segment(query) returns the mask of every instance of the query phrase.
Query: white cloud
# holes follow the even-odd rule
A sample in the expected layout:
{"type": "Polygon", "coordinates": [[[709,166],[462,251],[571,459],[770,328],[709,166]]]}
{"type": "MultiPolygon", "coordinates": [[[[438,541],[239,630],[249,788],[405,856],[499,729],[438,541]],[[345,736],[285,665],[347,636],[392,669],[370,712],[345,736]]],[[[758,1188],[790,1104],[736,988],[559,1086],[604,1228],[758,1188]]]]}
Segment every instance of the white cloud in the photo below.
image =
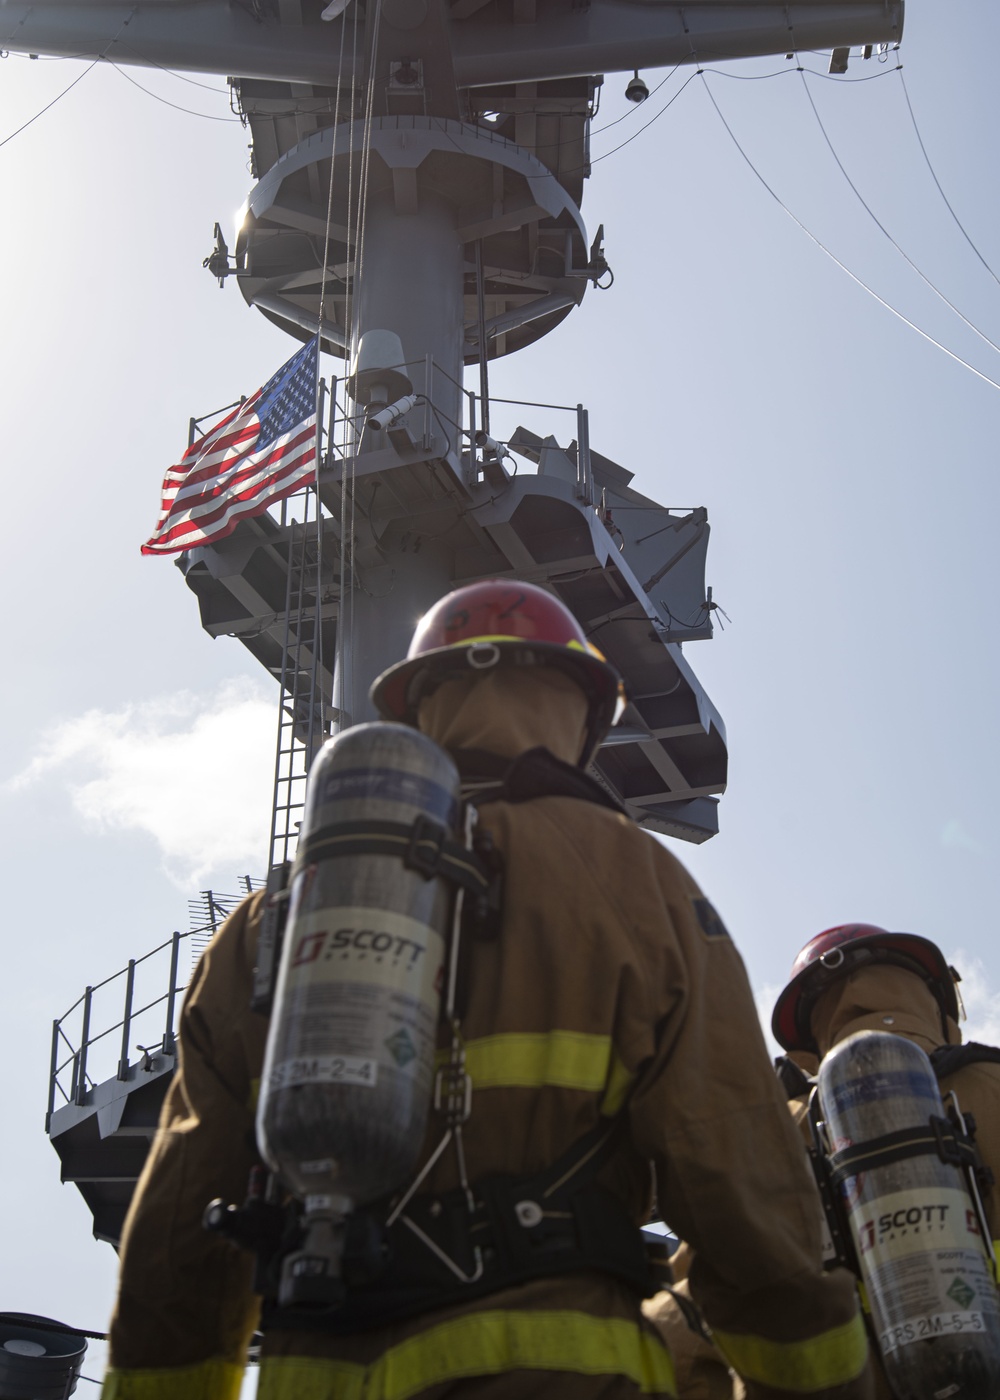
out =
{"type": "Polygon", "coordinates": [[[980,854],[983,850],[981,843],[968,833],[956,818],[950,818],[942,829],[940,835],[941,844],[946,848],[967,850],[974,853],[980,854]]]}
{"type": "Polygon", "coordinates": [[[9,792],[35,785],[56,772],[64,776],[72,805],[89,829],[99,831],[140,831],[152,837],[159,847],[167,874],[185,887],[202,882],[210,871],[259,873],[266,867],[273,775],[276,706],[264,690],[248,681],[235,681],[206,696],[182,692],[112,711],[94,710],[56,726],[24,770],[4,785],[9,792]]]}
{"type": "Polygon", "coordinates": [[[949,956],[949,960],[959,971],[962,978],[959,989],[967,1014],[967,1020],[962,1026],[963,1038],[968,1041],[975,1041],[992,1045],[1000,1045],[1000,993],[982,960],[968,953],[964,949],[959,949],[949,956]]]}

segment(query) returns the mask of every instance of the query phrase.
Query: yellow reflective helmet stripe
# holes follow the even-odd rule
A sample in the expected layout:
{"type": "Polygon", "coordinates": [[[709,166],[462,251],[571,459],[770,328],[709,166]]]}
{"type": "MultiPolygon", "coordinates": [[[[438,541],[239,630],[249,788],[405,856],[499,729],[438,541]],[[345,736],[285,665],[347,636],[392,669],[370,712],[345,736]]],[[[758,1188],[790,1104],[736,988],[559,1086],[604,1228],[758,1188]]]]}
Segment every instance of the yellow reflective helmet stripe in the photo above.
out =
{"type": "Polygon", "coordinates": [[[779,1342],[753,1335],[729,1333],[713,1329],[713,1339],[728,1362],[743,1378],[781,1389],[805,1394],[848,1383],[857,1378],[865,1367],[868,1348],[862,1316],[857,1315],[849,1323],[801,1341],[779,1342]]]}
{"type": "Polygon", "coordinates": [[[664,1345],[653,1335],[631,1320],[600,1317],[572,1310],[537,1311],[493,1310],[469,1313],[429,1328],[389,1349],[368,1367],[314,1357],[264,1357],[257,1400],[323,1400],[335,1393],[338,1400],[406,1400],[429,1387],[465,1377],[495,1375],[518,1370],[558,1371],[581,1375],[621,1375],[633,1381],[645,1396],[675,1396],[674,1369],[664,1345]]]}
{"type": "Polygon", "coordinates": [[[101,1391],[101,1400],[181,1400],[238,1400],[244,1375],[243,1367],[217,1358],[190,1366],[150,1369],[109,1369],[101,1391]]]}
{"type": "MultiPolygon", "coordinates": [[[[610,1036],[555,1030],[541,1033],[505,1033],[468,1041],[465,1046],[466,1067],[475,1089],[558,1087],[603,1094],[601,1112],[612,1117],[623,1104],[633,1077],[615,1053],[610,1036]]],[[[447,1059],[447,1051],[438,1056],[447,1059]]]]}

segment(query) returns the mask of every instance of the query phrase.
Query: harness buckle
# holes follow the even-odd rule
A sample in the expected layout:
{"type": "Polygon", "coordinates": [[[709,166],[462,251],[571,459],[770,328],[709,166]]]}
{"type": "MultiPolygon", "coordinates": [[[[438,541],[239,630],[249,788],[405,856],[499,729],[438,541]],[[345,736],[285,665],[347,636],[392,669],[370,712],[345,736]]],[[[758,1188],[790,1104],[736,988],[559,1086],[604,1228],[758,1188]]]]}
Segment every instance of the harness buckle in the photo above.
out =
{"type": "Polygon", "coordinates": [[[404,864],[429,879],[438,874],[443,846],[447,838],[446,827],[425,814],[420,814],[414,820],[406,853],[404,857],[404,864]]]}
{"type": "Polygon", "coordinates": [[[930,1115],[930,1124],[935,1136],[937,1153],[942,1162],[960,1167],[967,1163],[968,1158],[962,1149],[962,1142],[957,1137],[954,1126],[948,1119],[935,1115],[930,1115]]]}
{"type": "Polygon", "coordinates": [[[435,1076],[433,1095],[433,1106],[435,1111],[444,1113],[450,1126],[465,1123],[471,1115],[473,1086],[471,1078],[465,1070],[465,1057],[463,1051],[457,1062],[450,1062],[438,1070],[435,1076]]]}

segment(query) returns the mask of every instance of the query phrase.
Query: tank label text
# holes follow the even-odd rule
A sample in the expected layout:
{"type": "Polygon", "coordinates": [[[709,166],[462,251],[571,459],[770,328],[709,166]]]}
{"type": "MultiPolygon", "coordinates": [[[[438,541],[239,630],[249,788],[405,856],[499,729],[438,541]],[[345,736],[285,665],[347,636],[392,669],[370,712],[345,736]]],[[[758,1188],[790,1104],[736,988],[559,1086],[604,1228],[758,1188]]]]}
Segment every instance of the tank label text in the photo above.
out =
{"type": "Polygon", "coordinates": [[[897,1192],[879,1197],[855,1208],[851,1220],[860,1257],[870,1256],[872,1263],[892,1260],[929,1250],[976,1248],[979,1242],[979,1234],[973,1213],[971,1230],[967,1218],[969,1214],[967,1196],[960,1190],[937,1187],[927,1187],[897,1192]]]}
{"type": "Polygon", "coordinates": [[[908,1318],[886,1329],[880,1334],[879,1345],[883,1353],[891,1352],[901,1347],[924,1339],[985,1331],[982,1313],[977,1311],[957,1311],[950,1313],[936,1313],[931,1315],[908,1318]]]}
{"type": "Polygon", "coordinates": [[[351,1056],[336,1056],[328,1055],[288,1059],[273,1068],[268,1086],[273,1090],[306,1083],[349,1084],[373,1088],[377,1085],[378,1066],[375,1060],[351,1056]]]}
{"type": "Polygon", "coordinates": [[[429,1094],[433,1078],[441,979],[445,960],[445,940],[435,928],[400,912],[357,905],[336,905],[296,915],[284,956],[275,1003],[284,1009],[269,1048],[265,1077],[270,1093],[300,1085],[341,1086],[350,1091],[390,1086],[400,1076],[424,1087],[429,1094]]]}

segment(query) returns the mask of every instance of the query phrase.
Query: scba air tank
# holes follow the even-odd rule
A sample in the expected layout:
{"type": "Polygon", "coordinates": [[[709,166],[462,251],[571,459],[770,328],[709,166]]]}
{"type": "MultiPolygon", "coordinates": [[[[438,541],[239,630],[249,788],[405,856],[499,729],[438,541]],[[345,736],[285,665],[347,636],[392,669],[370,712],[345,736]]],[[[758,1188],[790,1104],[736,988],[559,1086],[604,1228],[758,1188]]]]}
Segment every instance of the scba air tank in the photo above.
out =
{"type": "MultiPolygon", "coordinates": [[[[872,1157],[893,1155],[879,1146],[856,1175],[845,1177],[840,1186],[885,1373],[897,1400],[996,1400],[1000,1395],[1000,1307],[982,1231],[961,1168],[942,1160],[935,1149],[877,1166],[871,1165],[872,1157]]],[[[935,1075],[925,1051],[901,1036],[859,1031],[829,1053],[823,1061],[818,1078],[821,1111],[833,1154],[906,1130],[928,1130],[932,1117],[946,1117],[935,1075]]]]}
{"type": "Polygon", "coordinates": [[[324,745],[311,770],[256,1117],[258,1144],[268,1164],[305,1204],[305,1243],[284,1263],[282,1302],[335,1301],[344,1237],[343,1222],[352,1210],[394,1192],[414,1173],[424,1138],[433,1087],[437,1027],[453,893],[443,879],[408,866],[406,833],[419,821],[422,829],[456,835],[461,810],[458,773],[448,756],[430,740],[402,724],[373,723],[356,726],[324,745]],[[378,837],[376,853],[359,849],[358,836],[366,831],[378,837]]]}

